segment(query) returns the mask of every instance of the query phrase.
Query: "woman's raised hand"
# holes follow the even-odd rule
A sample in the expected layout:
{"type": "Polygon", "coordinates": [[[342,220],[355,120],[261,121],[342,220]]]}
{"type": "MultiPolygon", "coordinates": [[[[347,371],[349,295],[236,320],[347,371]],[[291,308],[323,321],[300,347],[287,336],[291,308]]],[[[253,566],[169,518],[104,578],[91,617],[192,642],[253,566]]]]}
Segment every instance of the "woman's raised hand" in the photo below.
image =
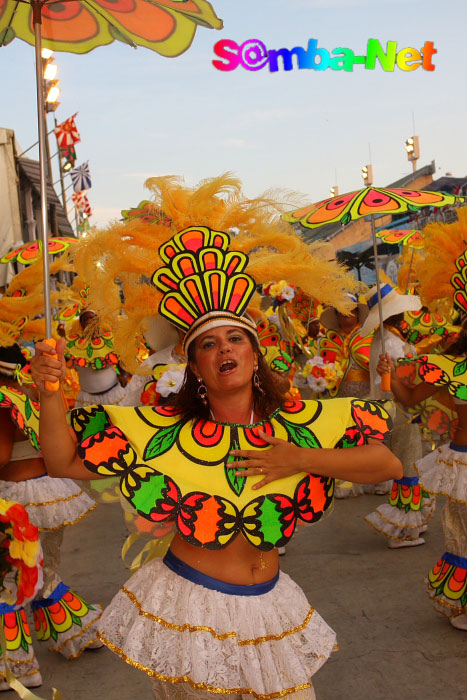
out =
{"type": "Polygon", "coordinates": [[[390,358],[388,353],[379,355],[379,360],[376,368],[379,375],[381,376],[385,374],[394,372],[395,366],[393,362],[390,358]]]}
{"type": "Polygon", "coordinates": [[[270,436],[258,429],[258,436],[273,447],[271,449],[258,451],[254,450],[232,450],[229,454],[237,458],[241,457],[244,460],[229,464],[230,467],[236,466],[240,469],[235,475],[245,477],[263,475],[263,479],[251,488],[258,489],[275,480],[282,479],[307,470],[303,464],[303,450],[298,446],[281,439],[270,436]]]}
{"type": "Polygon", "coordinates": [[[35,354],[31,361],[31,375],[41,394],[46,396],[55,394],[56,392],[46,389],[45,382],[55,383],[64,379],[66,372],[66,365],[64,355],[65,339],[61,338],[57,343],[55,349],[45,341],[38,342],[35,346],[35,354]]]}

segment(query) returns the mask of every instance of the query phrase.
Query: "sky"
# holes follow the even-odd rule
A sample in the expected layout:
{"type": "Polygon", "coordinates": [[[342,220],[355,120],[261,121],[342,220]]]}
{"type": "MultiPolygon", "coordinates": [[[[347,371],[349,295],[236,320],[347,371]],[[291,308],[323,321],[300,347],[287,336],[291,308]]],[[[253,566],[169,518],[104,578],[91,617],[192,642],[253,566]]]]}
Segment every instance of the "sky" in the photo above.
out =
{"type": "MultiPolygon", "coordinates": [[[[79,164],[88,160],[93,183],[88,195],[93,211],[91,222],[99,227],[150,196],[143,183],[149,176],[179,174],[190,184],[229,170],[242,179],[247,196],[255,196],[273,187],[301,193],[310,203],[328,197],[330,187],[337,184],[341,193],[362,187],[361,166],[372,163],[375,185],[384,186],[412,171],[403,145],[409,136],[419,135],[421,155],[419,167],[435,161],[437,177],[450,173],[459,178],[467,175],[465,40],[467,9],[466,0],[451,0],[447,4],[430,0],[212,0],[212,6],[225,25],[221,31],[200,27],[188,52],[170,60],[150,51],[116,42],[83,55],[56,53],[61,89],[60,106],[55,114],[59,123],[78,111],[76,121],[82,140],[76,146],[79,164]],[[396,41],[398,50],[408,47],[419,49],[432,40],[438,53],[433,56],[434,71],[422,70],[385,72],[379,67],[371,71],[357,64],[352,72],[327,70],[247,71],[241,66],[229,72],[215,70],[213,45],[223,38],[242,43],[252,38],[262,41],[268,49],[307,47],[309,39],[316,39],[322,48],[347,47],[363,55],[370,37],[381,42],[396,41]]],[[[24,150],[37,140],[34,54],[33,47],[18,39],[0,50],[0,127],[13,129],[24,150]]],[[[37,158],[37,148],[26,155],[37,158]]]]}

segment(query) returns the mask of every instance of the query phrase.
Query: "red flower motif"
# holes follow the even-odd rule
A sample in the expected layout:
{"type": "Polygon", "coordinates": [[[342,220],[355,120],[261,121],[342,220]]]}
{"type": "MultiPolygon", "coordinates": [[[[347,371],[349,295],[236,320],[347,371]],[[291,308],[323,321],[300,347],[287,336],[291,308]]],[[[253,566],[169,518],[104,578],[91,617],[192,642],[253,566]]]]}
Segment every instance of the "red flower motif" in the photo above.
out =
{"type": "Polygon", "coordinates": [[[223,438],[224,430],[224,426],[208,420],[200,420],[195,423],[192,431],[193,437],[196,442],[202,446],[213,447],[219,444],[223,438]]]}

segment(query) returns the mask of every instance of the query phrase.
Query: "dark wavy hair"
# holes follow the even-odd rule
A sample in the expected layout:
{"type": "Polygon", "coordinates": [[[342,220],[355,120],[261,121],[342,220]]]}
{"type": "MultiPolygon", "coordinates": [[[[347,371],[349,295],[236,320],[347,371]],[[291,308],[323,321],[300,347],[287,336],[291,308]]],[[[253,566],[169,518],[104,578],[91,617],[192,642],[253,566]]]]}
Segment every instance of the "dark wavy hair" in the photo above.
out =
{"type": "MultiPolygon", "coordinates": [[[[22,353],[20,348],[18,344],[14,344],[8,347],[0,346],[0,361],[18,365],[18,364],[23,368],[27,363],[26,359],[22,353]]],[[[4,374],[0,370],[0,374],[4,374]]]]}
{"type": "MultiPolygon", "coordinates": [[[[271,370],[262,355],[257,340],[249,333],[246,333],[256,354],[258,367],[257,373],[261,391],[252,383],[255,411],[262,420],[266,419],[273,411],[282,406],[287,399],[285,395],[286,391],[279,375],[271,370]]],[[[188,359],[184,382],[179,392],[169,403],[182,412],[188,419],[210,419],[210,412],[209,403],[205,406],[198,395],[199,382],[188,364],[195,361],[195,344],[191,343],[188,349],[188,359]]]]}

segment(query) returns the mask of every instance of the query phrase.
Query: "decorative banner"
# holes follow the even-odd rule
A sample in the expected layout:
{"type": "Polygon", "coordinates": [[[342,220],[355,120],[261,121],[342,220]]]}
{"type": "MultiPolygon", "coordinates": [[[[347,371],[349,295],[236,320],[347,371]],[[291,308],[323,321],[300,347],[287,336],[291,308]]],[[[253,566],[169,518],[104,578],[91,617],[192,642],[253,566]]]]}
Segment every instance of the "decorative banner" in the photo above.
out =
{"type": "Polygon", "coordinates": [[[78,193],[74,193],[71,198],[79,212],[85,213],[88,217],[92,215],[92,210],[88,198],[86,194],[82,192],[78,193]]]}
{"type": "Polygon", "coordinates": [[[64,122],[55,127],[55,132],[59,148],[63,149],[73,145],[81,140],[80,135],[77,129],[75,122],[76,113],[64,122]]]}
{"type": "Polygon", "coordinates": [[[74,167],[77,159],[76,152],[73,145],[68,147],[62,148],[59,149],[59,154],[60,158],[64,160],[64,166],[68,166],[74,167]]]}
{"type": "Polygon", "coordinates": [[[74,192],[78,193],[90,189],[92,186],[88,161],[70,171],[70,175],[72,180],[74,192]]]}

